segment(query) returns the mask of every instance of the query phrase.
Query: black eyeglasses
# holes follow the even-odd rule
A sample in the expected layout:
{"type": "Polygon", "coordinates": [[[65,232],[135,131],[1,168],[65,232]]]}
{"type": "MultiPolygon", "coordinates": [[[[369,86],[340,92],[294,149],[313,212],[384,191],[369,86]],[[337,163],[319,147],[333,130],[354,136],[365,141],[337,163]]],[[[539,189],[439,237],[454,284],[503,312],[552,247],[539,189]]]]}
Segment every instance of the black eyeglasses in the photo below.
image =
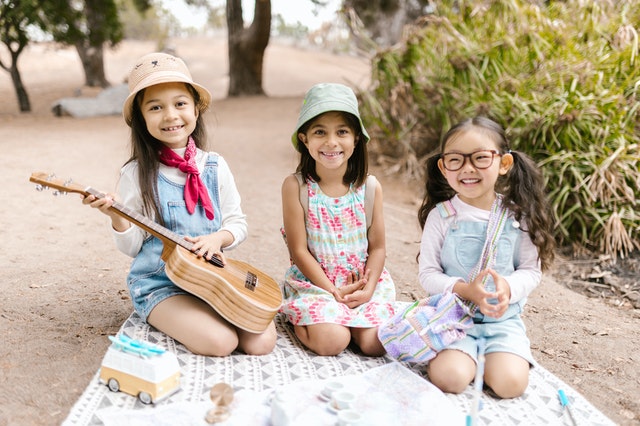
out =
{"type": "Polygon", "coordinates": [[[480,150],[468,154],[456,153],[446,153],[441,155],[442,162],[445,169],[449,171],[456,171],[461,169],[464,165],[468,157],[473,166],[477,169],[488,169],[493,163],[494,156],[502,156],[497,150],[480,150]]]}

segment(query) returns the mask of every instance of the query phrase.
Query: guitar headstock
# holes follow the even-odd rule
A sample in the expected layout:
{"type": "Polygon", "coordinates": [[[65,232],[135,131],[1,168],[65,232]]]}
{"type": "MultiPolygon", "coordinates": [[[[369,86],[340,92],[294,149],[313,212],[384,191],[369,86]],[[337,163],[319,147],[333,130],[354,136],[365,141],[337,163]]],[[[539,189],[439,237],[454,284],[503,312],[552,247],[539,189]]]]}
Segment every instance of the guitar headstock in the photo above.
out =
{"type": "Polygon", "coordinates": [[[90,194],[87,191],[88,188],[82,185],[73,182],[69,179],[67,180],[59,179],[53,174],[42,172],[36,172],[31,175],[29,181],[36,183],[36,189],[39,191],[49,188],[55,189],[54,195],[58,195],[62,193],[77,193],[86,196],[90,194]]]}

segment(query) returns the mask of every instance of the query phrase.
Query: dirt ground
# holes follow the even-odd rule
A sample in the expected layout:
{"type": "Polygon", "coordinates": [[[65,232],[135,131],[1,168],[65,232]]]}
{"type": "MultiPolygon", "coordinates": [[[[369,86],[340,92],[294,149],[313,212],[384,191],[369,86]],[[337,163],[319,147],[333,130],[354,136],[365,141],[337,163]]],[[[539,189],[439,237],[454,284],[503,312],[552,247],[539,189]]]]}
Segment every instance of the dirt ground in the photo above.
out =
{"type": "MultiPolygon", "coordinates": [[[[128,156],[128,130],[120,116],[79,119],[54,117],[49,109],[57,98],[73,96],[84,80],[76,51],[45,46],[31,46],[21,57],[20,67],[34,112],[20,115],[8,73],[0,72],[0,147],[0,175],[4,202],[0,206],[0,289],[0,425],[60,425],[97,370],[108,345],[107,335],[115,334],[132,310],[125,282],[130,259],[119,253],[109,235],[107,217],[83,206],[75,195],[53,197],[51,191],[37,192],[28,180],[32,172],[43,171],[103,190],[113,191],[120,166],[128,156]]],[[[268,96],[225,100],[227,63],[225,42],[221,40],[175,41],[177,53],[185,58],[197,80],[212,90],[216,101],[207,116],[212,148],[225,156],[235,175],[249,223],[250,238],[228,256],[244,260],[275,277],[282,277],[289,260],[278,230],[281,223],[280,183],[295,167],[297,159],[289,140],[305,90],[316,82],[335,81],[365,88],[369,80],[368,65],[364,59],[301,50],[275,43],[266,50],[264,86],[268,96]]],[[[525,317],[536,359],[620,425],[640,424],[640,340],[638,336],[640,313],[627,304],[617,307],[605,299],[591,298],[567,288],[579,265],[560,259],[555,274],[548,274],[530,298],[525,317]]],[[[385,175],[384,170],[373,168],[384,187],[388,264],[402,300],[423,295],[417,283],[416,255],[420,233],[415,217],[421,184],[385,175]]],[[[106,54],[107,77],[114,83],[120,83],[136,58],[155,49],[153,43],[127,42],[106,54]]]]}

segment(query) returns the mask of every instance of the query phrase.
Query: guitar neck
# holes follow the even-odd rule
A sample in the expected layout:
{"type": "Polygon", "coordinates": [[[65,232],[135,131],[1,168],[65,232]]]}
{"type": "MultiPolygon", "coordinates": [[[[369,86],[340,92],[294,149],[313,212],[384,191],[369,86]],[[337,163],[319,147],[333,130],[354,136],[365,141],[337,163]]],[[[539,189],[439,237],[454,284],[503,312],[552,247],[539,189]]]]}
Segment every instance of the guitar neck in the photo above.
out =
{"type": "MultiPolygon", "coordinates": [[[[183,247],[188,250],[191,250],[193,244],[174,232],[166,228],[120,203],[114,202],[110,209],[117,214],[122,217],[160,239],[165,243],[168,241],[183,247]]],[[[97,198],[102,198],[106,195],[90,187],[85,190],[87,194],[93,195],[97,198]]]]}
{"type": "MultiPolygon", "coordinates": [[[[110,208],[110,210],[158,238],[162,241],[165,246],[180,246],[191,252],[194,244],[183,237],[131,209],[120,203],[114,202],[110,208]]],[[[85,187],[79,184],[68,181],[57,179],[54,175],[42,172],[37,172],[31,174],[30,181],[36,183],[40,189],[47,188],[53,188],[61,192],[71,192],[80,194],[84,196],[92,195],[98,198],[103,198],[107,195],[90,187],[85,187]]],[[[223,263],[218,257],[214,256],[206,261],[219,267],[224,267],[223,263]]]]}

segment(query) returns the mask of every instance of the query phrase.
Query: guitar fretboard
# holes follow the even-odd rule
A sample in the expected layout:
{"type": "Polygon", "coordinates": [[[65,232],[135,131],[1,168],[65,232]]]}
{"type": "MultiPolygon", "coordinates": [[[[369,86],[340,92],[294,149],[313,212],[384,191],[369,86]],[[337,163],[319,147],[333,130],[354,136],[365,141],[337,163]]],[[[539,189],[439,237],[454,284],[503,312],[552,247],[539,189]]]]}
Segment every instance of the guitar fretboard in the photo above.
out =
{"type": "MultiPolygon", "coordinates": [[[[112,208],[121,214],[128,220],[144,229],[157,237],[163,237],[190,251],[192,250],[193,244],[174,232],[151,220],[147,217],[134,211],[131,209],[120,203],[114,201],[112,208]]],[[[97,198],[104,198],[105,194],[90,187],[85,190],[88,194],[94,195],[97,198]]],[[[224,266],[220,260],[214,256],[209,262],[217,266],[222,267],[224,266]]]]}

